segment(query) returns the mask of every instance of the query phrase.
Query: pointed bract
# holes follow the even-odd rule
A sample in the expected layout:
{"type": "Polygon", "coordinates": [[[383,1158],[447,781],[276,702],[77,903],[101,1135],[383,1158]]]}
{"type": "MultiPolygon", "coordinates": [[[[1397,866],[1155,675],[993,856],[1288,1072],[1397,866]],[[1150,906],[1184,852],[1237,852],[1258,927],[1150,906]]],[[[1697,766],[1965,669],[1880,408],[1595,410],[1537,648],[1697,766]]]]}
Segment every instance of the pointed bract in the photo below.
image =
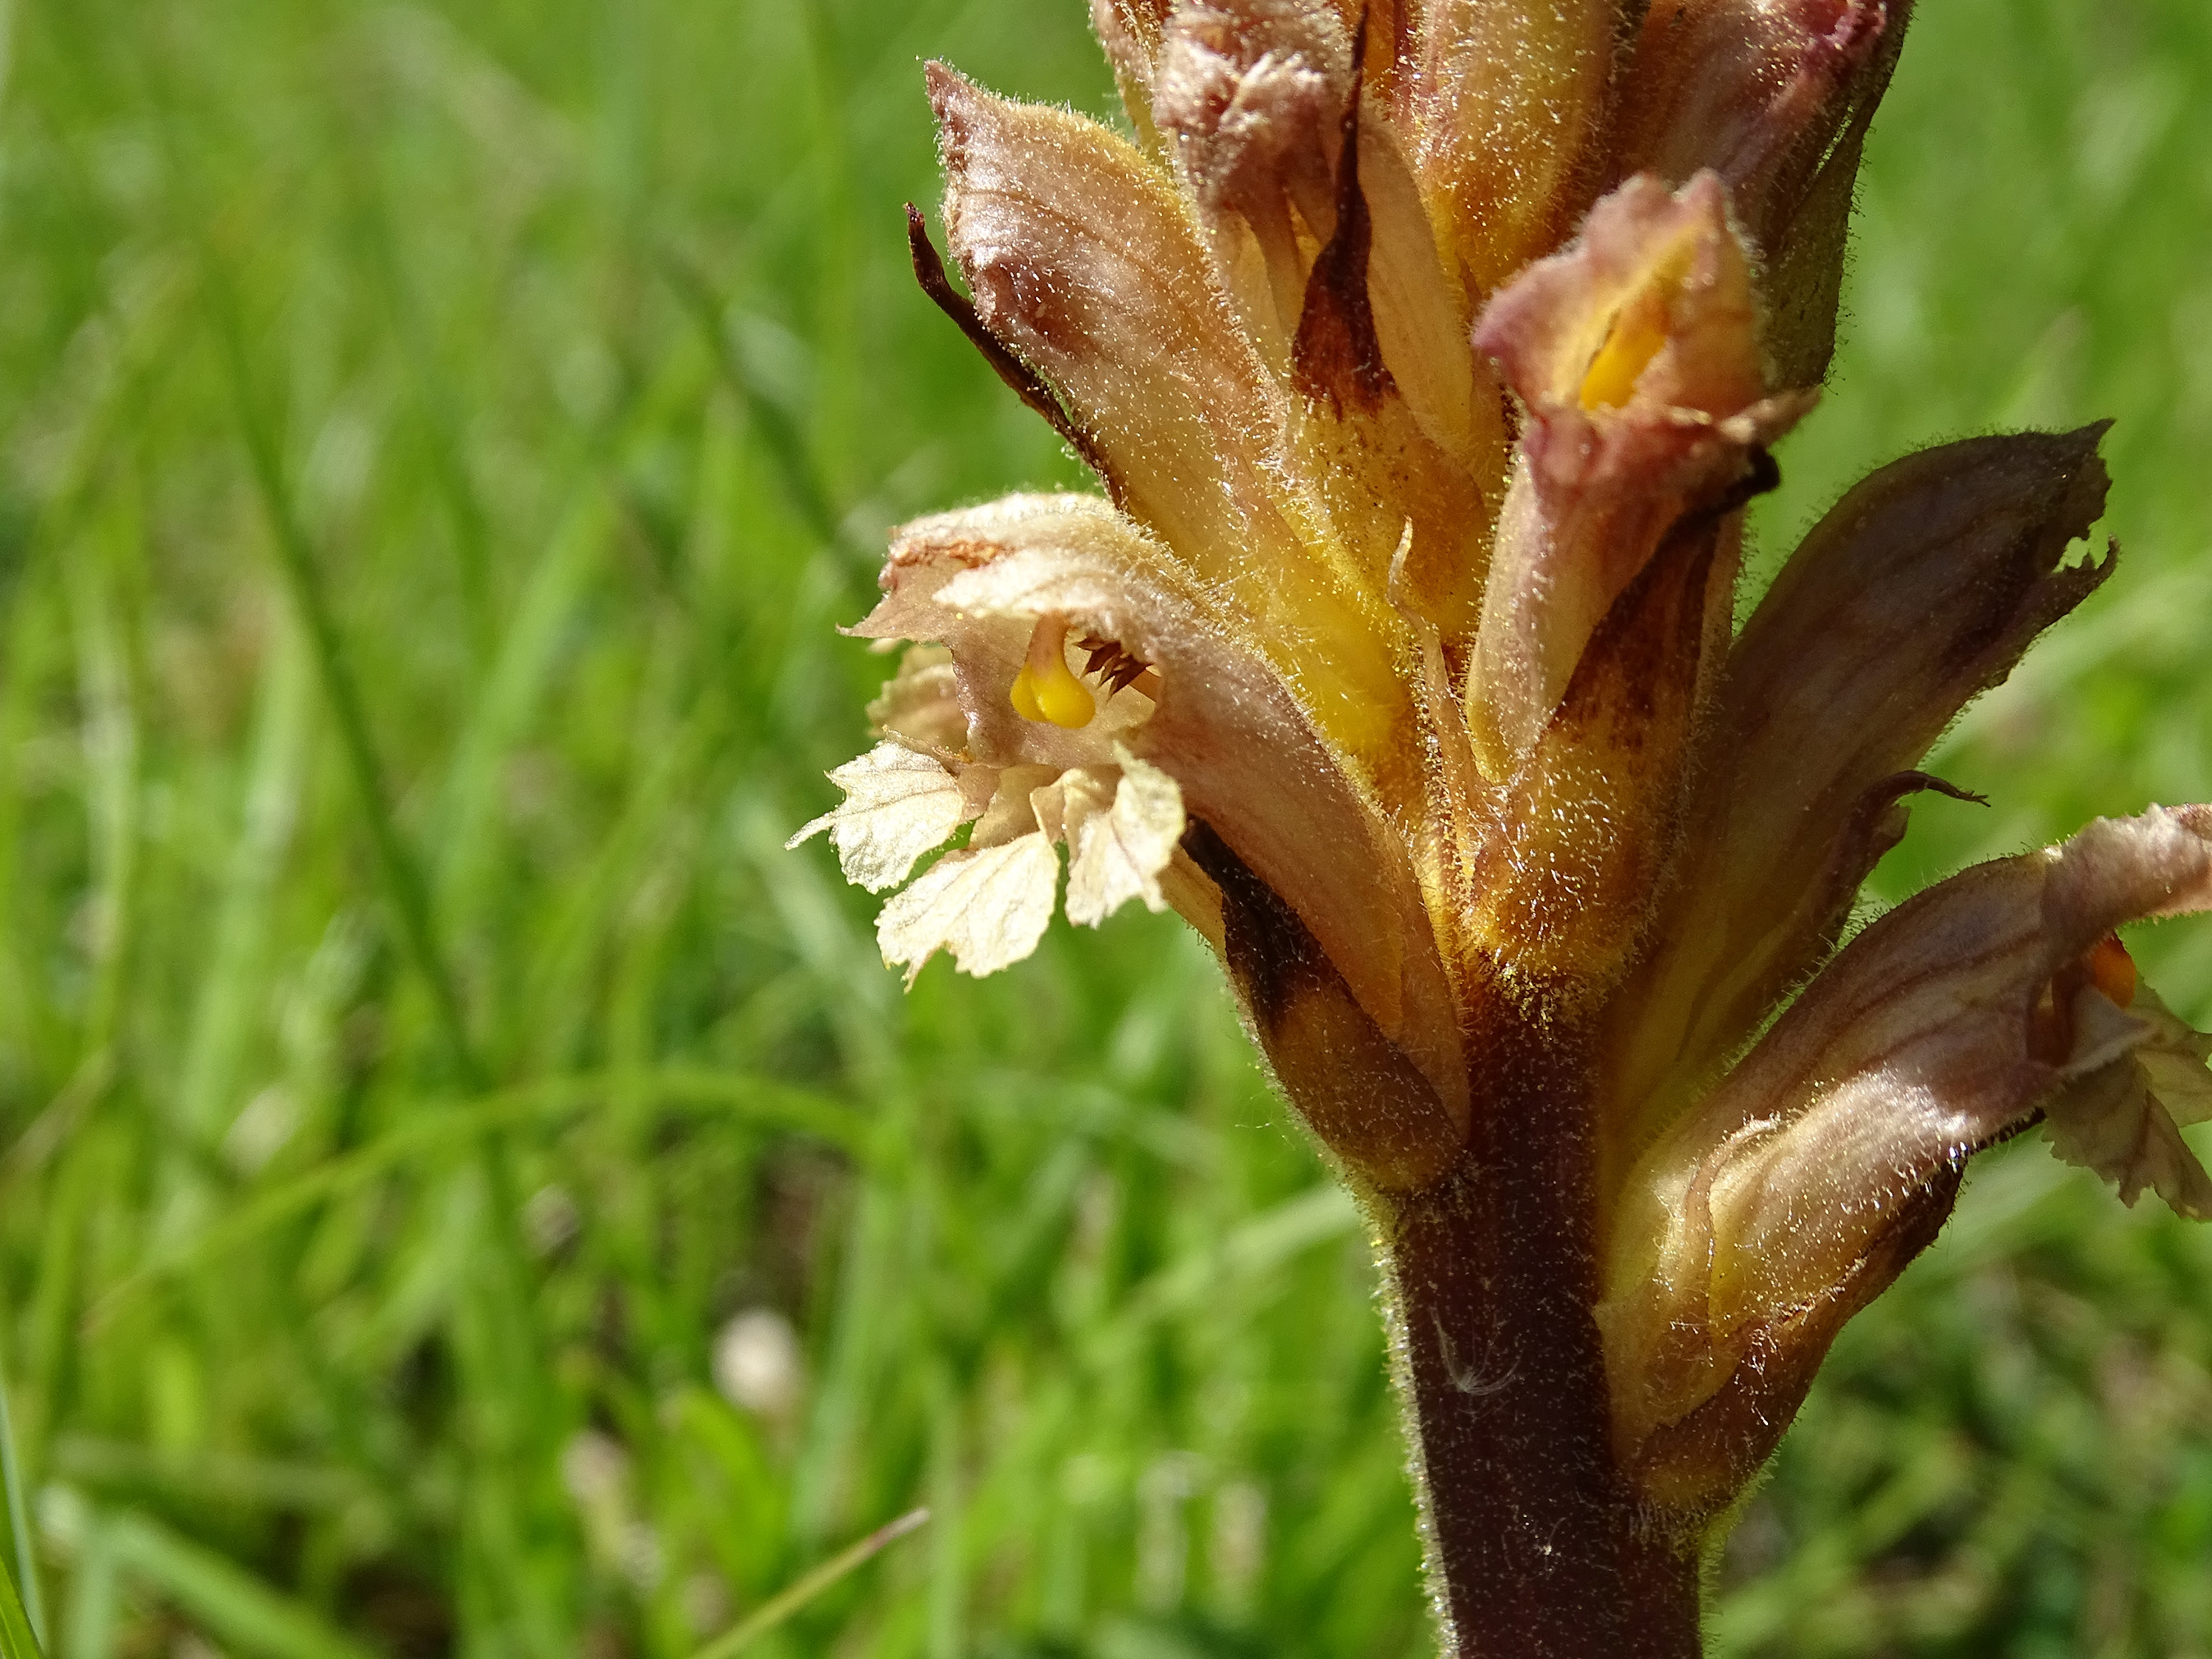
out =
{"type": "Polygon", "coordinates": [[[928,70],[948,179],[947,233],[984,324],[1058,391],[1100,459],[1118,502],[1209,578],[1225,574],[1240,562],[1292,557],[1295,544],[1267,483],[1266,460],[1285,419],[1279,398],[1259,358],[1238,331],[1186,204],[1143,155],[1103,128],[1064,112],[999,100],[939,65],[928,70]]]}
{"type": "Polygon", "coordinates": [[[1899,797],[1937,783],[1911,769],[1972,697],[2003,679],[2036,635],[2084,599],[2110,574],[2111,561],[2067,562],[2069,548],[2101,514],[2107,479],[2095,451],[2102,426],[2068,434],[1981,438],[1927,451],[1884,468],[1856,487],[1820,523],[1782,570],[1730,653],[1688,819],[1697,826],[1652,935],[1654,951],[1619,1004],[1611,1093],[1626,1143],[1643,1145],[1832,947],[1865,878],[1902,829],[1899,797]]]}
{"type": "Polygon", "coordinates": [[[1533,6],[1514,0],[1423,0],[1419,82],[1413,113],[1421,134],[1419,167],[1452,267],[1474,302],[1500,287],[1520,268],[1560,245],[1595,198],[1606,167],[1597,144],[1605,125],[1615,57],[1631,9],[1616,0],[1567,0],[1533,6]]]}

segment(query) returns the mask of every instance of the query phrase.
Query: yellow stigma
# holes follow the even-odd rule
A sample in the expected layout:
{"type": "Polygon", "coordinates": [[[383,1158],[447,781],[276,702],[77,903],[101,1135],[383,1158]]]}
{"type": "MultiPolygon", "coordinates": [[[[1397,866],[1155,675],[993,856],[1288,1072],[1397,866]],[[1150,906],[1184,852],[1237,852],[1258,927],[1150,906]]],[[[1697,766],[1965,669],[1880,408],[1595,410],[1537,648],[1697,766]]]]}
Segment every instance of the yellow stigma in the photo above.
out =
{"type": "Polygon", "coordinates": [[[1588,368],[1580,390],[1580,402],[1584,410],[1621,407],[1631,402],[1642,374],[1668,342],[1669,321],[1668,300],[1687,276],[1689,259],[1687,250],[1678,250],[1662,261],[1652,271],[1644,288],[1629,299],[1611,323],[1607,337],[1588,368]]]}
{"type": "Polygon", "coordinates": [[[1641,307],[1636,307],[1617,319],[1604,344],[1591,364],[1581,388],[1580,401],[1586,410],[1624,406],[1632,398],[1638,379],[1666,341],[1666,335],[1641,307]]]}
{"type": "Polygon", "coordinates": [[[1065,639],[1069,626],[1065,617],[1048,616],[1039,620],[1034,630],[1025,661],[1011,690],[1010,700],[1017,713],[1026,720],[1048,722],[1073,730],[1086,726],[1096,714],[1096,699],[1067,667],[1065,657],[1065,639]]]}

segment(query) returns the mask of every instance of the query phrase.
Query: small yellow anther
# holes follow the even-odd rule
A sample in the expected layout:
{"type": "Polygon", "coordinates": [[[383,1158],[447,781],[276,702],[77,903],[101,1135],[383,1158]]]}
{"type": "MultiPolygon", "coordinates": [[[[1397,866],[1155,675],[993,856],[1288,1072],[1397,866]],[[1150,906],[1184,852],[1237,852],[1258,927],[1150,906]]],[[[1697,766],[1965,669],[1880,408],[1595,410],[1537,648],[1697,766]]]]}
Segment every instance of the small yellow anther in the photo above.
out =
{"type": "Polygon", "coordinates": [[[1069,625],[1064,617],[1041,617],[1033,633],[1025,663],[1011,689],[1010,700],[1017,713],[1027,720],[1046,721],[1071,730],[1086,726],[1096,714],[1096,699],[1068,668],[1065,658],[1065,641],[1069,625]]]}

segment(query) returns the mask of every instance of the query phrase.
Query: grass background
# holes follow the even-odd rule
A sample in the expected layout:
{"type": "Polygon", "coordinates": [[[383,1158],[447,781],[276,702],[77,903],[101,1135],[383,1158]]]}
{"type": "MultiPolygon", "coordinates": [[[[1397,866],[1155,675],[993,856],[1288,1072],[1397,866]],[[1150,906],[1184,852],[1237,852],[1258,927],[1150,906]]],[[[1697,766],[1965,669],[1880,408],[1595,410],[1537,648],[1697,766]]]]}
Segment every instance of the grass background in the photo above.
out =
{"type": "MultiPolygon", "coordinates": [[[[779,850],[856,749],[879,662],[832,631],[866,608],[888,522],[1022,484],[1074,483],[1070,463],[911,288],[897,208],[936,191],[917,58],[943,55],[994,87],[1103,112],[1111,96],[1075,0],[465,0],[377,8],[319,0],[12,0],[0,137],[0,1339],[18,1466],[9,1561],[33,1559],[50,1649],[60,1656],[689,1655],[852,1540],[921,1503],[935,1518],[750,1646],[758,1655],[1069,1659],[1416,1656],[1431,1649],[1367,1265],[1351,1215],[1257,1079],[1209,963],[1168,919],[1127,916],[981,985],[936,966],[902,996],[823,849],[779,850]]],[[[1759,528],[1768,562],[1861,470],[1936,436],[2112,416],[2118,577],[1947,740],[1938,764],[1996,807],[1933,803],[1877,881],[1893,899],[1966,859],[2051,839],[2094,813],[2212,795],[2204,638],[2211,621],[2212,15],[2191,0],[1929,0],[1870,151],[1848,339],[1829,404],[1790,444],[1759,528]]],[[[2212,1655],[2212,1236],[2116,1203],[2028,1141],[1983,1159],[1950,1232],[1844,1340],[1727,1553],[1714,1627],[1720,1655],[2212,1655]]],[[[2177,925],[2137,942],[2170,1001],[2212,1019],[2212,928],[2177,925]]]]}

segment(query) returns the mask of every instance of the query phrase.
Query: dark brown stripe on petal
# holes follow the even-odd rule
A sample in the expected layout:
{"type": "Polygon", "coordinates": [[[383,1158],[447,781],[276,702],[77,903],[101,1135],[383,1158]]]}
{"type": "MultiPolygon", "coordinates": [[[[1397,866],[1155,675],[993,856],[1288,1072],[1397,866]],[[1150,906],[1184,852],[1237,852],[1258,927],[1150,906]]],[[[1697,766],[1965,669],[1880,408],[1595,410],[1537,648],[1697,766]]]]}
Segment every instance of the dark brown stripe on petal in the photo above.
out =
{"type": "Polygon", "coordinates": [[[910,202],[905,207],[913,270],[924,293],[961,330],[1002,381],[1030,408],[1042,417],[1119,499],[1115,481],[1090,438],[1075,422],[1049,385],[994,335],[981,319],[972,302],[953,288],[942,258],[931,240],[924,215],[910,202]]]}
{"type": "MultiPolygon", "coordinates": [[[[1373,410],[1395,389],[1382,357],[1367,282],[1373,227],[1358,174],[1358,138],[1364,76],[1356,74],[1344,121],[1343,149],[1338,173],[1337,222],[1334,232],[1310,271],[1293,350],[1292,376],[1294,386],[1310,400],[1325,401],[1341,412],[1346,406],[1373,410]]],[[[1363,12],[1354,46],[1354,65],[1364,65],[1368,18],[1363,12]]]]}
{"type": "Polygon", "coordinates": [[[1183,837],[1182,848],[1220,890],[1228,969],[1279,1085],[1316,1137],[1358,1176],[1386,1190],[1411,1190],[1432,1181],[1457,1158],[1466,1138],[1423,1074],[1358,1003],[1338,969],[1287,902],[1261,879],[1206,822],[1194,819],[1183,837]]]}

